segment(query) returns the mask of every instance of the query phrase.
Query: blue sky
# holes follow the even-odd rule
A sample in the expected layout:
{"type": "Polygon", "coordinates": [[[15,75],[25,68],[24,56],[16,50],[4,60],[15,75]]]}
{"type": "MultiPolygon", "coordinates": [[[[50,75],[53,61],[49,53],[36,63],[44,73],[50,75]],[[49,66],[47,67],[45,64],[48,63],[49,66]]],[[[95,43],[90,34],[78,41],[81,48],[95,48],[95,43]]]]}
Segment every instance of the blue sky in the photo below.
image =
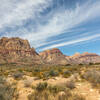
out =
{"type": "Polygon", "coordinates": [[[0,37],[6,36],[9,37],[19,37],[24,39],[28,39],[32,47],[36,48],[37,51],[40,52],[44,50],[55,48],[59,48],[63,53],[67,55],[71,55],[77,52],[83,53],[84,52],[89,52],[96,53],[100,54],[100,5],[100,0],[0,0],[0,37]]]}

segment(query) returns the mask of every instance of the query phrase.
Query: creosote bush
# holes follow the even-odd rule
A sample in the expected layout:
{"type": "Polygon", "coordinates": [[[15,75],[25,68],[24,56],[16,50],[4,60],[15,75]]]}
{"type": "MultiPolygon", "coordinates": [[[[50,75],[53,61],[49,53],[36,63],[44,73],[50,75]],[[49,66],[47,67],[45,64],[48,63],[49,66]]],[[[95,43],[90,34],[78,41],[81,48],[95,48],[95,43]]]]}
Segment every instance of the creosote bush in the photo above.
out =
{"type": "Polygon", "coordinates": [[[63,77],[67,78],[71,76],[71,72],[67,70],[66,69],[63,73],[63,77]]]}
{"type": "Polygon", "coordinates": [[[68,82],[67,80],[66,87],[70,89],[74,89],[75,87],[75,82],[73,80],[69,80],[68,82]]]}
{"type": "Polygon", "coordinates": [[[48,86],[47,82],[43,82],[45,83],[41,83],[37,84],[36,89],[38,91],[44,91],[47,87],[48,86]]]}
{"type": "Polygon", "coordinates": [[[19,72],[15,72],[13,75],[13,78],[16,79],[21,79],[23,77],[23,73],[18,71],[19,72]]]}
{"type": "Polygon", "coordinates": [[[88,81],[92,84],[92,86],[96,87],[100,86],[100,71],[96,70],[89,70],[85,72],[82,77],[88,81]]]}
{"type": "Polygon", "coordinates": [[[52,69],[49,71],[49,75],[52,76],[50,77],[57,76],[60,74],[58,72],[52,69]]]}

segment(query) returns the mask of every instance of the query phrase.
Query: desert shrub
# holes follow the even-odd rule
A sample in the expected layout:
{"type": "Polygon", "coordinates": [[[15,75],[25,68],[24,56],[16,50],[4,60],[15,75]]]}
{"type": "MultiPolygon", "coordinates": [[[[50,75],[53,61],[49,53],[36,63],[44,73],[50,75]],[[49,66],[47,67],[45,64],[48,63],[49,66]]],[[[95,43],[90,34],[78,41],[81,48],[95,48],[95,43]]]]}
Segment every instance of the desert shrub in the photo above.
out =
{"type": "Polygon", "coordinates": [[[100,85],[100,71],[94,70],[88,70],[90,71],[86,71],[83,75],[82,77],[88,81],[92,83],[91,84],[94,86],[96,86],[100,85]]]}
{"type": "Polygon", "coordinates": [[[5,80],[3,76],[0,76],[0,84],[4,84],[5,82],[5,80]]]}
{"type": "Polygon", "coordinates": [[[22,78],[24,74],[21,72],[16,72],[13,74],[13,78],[16,79],[21,79],[22,78]]]}
{"type": "Polygon", "coordinates": [[[41,83],[37,84],[36,89],[38,91],[42,91],[46,89],[48,85],[45,81],[44,83],[41,83]]]}
{"type": "Polygon", "coordinates": [[[0,100],[13,100],[14,96],[16,100],[17,98],[16,89],[17,88],[13,87],[6,82],[7,81],[2,78],[4,77],[0,77],[0,100]]]}
{"type": "Polygon", "coordinates": [[[52,69],[49,71],[49,75],[52,76],[50,77],[57,76],[60,74],[58,72],[52,69]]]}
{"type": "Polygon", "coordinates": [[[76,73],[80,71],[81,66],[77,65],[75,65],[68,68],[68,70],[72,73],[76,73]]]}
{"type": "Polygon", "coordinates": [[[93,65],[95,64],[90,62],[89,65],[93,65]]]}
{"type": "Polygon", "coordinates": [[[58,72],[62,74],[62,69],[60,68],[58,68],[58,72]]]}
{"type": "Polygon", "coordinates": [[[64,66],[71,66],[71,64],[67,64],[64,66]]]}
{"type": "Polygon", "coordinates": [[[35,72],[39,72],[42,71],[38,68],[35,68],[34,71],[35,72]]]}
{"type": "Polygon", "coordinates": [[[38,91],[36,91],[28,96],[28,100],[54,100],[54,98],[48,91],[44,91],[41,93],[38,91]]]}
{"type": "Polygon", "coordinates": [[[75,82],[73,80],[69,80],[68,82],[67,80],[66,87],[70,89],[74,89],[75,87],[75,82]]]}
{"type": "Polygon", "coordinates": [[[28,99],[31,100],[69,100],[67,99],[70,95],[71,97],[71,93],[72,92],[68,91],[65,93],[64,91],[62,95],[62,92],[60,92],[55,95],[49,91],[47,90],[46,90],[42,92],[36,91],[28,96],[28,99]],[[64,95],[63,96],[63,94],[64,94],[64,95]]]}
{"type": "Polygon", "coordinates": [[[18,69],[19,72],[23,72],[25,70],[23,69],[18,69]]]}
{"type": "Polygon", "coordinates": [[[71,76],[71,72],[67,70],[66,69],[63,73],[63,77],[67,78],[71,76]]]}
{"type": "Polygon", "coordinates": [[[50,92],[50,93],[54,93],[52,94],[57,93],[58,93],[62,91],[65,91],[67,89],[65,87],[61,86],[53,85],[55,86],[50,85],[49,84],[48,89],[50,92]]]}
{"type": "Polygon", "coordinates": [[[49,73],[48,72],[44,72],[43,74],[43,78],[46,79],[50,78],[49,77],[49,73]]]}
{"type": "Polygon", "coordinates": [[[83,66],[85,64],[80,63],[79,66],[83,66]]]}
{"type": "MultiPolygon", "coordinates": [[[[85,100],[85,98],[84,98],[80,95],[75,95],[77,94],[71,93],[72,92],[68,89],[67,89],[63,91],[55,92],[56,91],[51,92],[47,89],[45,89],[45,90],[41,92],[37,91],[35,91],[31,94],[28,96],[28,100],[85,100]]],[[[58,87],[55,89],[54,89],[55,91],[58,87]]],[[[58,90],[57,89],[57,91],[58,91],[58,90]]]]}

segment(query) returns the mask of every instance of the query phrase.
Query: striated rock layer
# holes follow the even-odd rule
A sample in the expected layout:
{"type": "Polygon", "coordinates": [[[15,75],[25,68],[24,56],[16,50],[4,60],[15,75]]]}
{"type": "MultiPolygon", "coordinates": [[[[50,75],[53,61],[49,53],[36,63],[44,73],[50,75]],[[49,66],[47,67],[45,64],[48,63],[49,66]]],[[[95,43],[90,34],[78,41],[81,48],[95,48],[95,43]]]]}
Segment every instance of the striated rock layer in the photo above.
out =
{"type": "Polygon", "coordinates": [[[66,59],[64,54],[63,56],[63,54],[59,49],[55,48],[53,49],[44,51],[40,53],[39,54],[45,62],[46,63],[51,64],[64,65],[68,64],[68,63],[66,59]]]}
{"type": "Polygon", "coordinates": [[[31,48],[29,43],[28,40],[24,40],[19,38],[10,38],[4,37],[0,39],[0,59],[1,57],[0,63],[6,63],[4,62],[9,63],[14,62],[19,63],[23,63],[21,62],[26,63],[33,63],[40,64],[42,62],[41,59],[41,58],[35,50],[34,48],[31,48]]]}

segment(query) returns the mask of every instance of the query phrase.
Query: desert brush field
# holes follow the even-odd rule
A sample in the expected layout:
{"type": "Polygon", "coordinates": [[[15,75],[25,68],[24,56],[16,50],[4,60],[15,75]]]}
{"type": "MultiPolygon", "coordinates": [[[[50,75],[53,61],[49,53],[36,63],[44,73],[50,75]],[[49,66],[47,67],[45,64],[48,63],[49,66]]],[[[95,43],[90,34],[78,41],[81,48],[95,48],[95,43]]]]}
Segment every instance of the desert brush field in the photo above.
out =
{"type": "Polygon", "coordinates": [[[4,64],[0,65],[0,100],[100,100],[100,64],[96,64],[82,65],[84,64],[76,65],[68,65],[64,66],[56,65],[58,66],[50,65],[22,65],[13,63],[11,64],[4,64]]]}

